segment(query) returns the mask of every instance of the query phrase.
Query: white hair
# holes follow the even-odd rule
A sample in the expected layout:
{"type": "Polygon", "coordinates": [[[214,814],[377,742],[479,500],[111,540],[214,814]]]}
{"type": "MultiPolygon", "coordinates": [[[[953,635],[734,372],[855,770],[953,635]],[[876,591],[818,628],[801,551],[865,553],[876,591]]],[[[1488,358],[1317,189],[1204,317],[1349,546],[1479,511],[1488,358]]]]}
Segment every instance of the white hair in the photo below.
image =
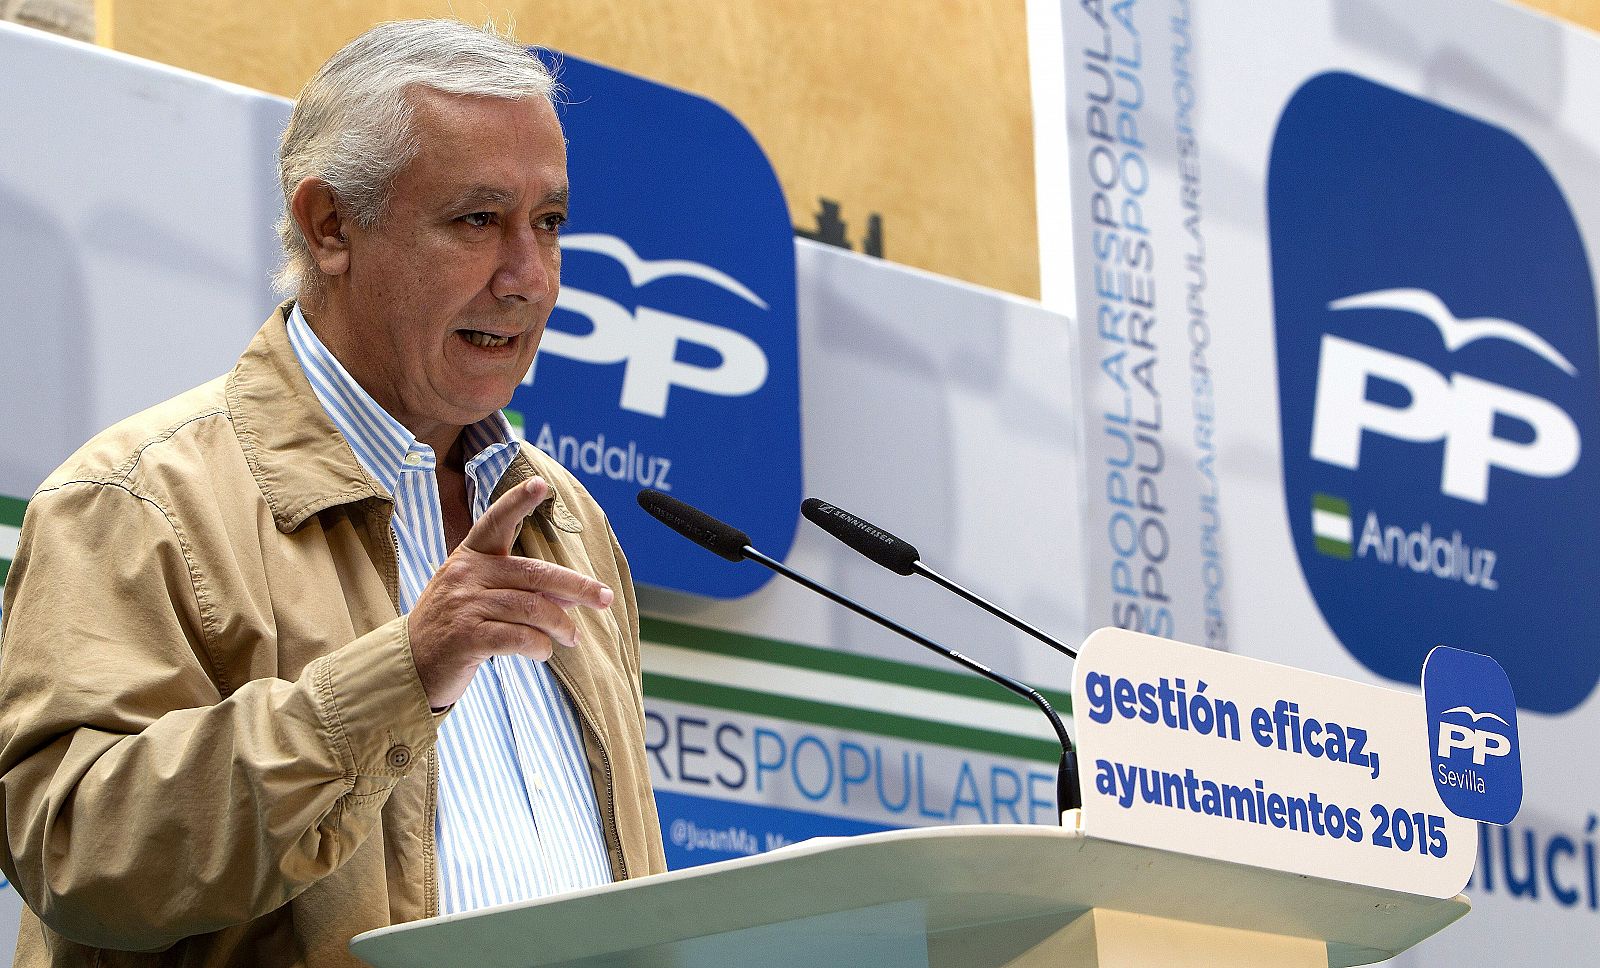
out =
{"type": "Polygon", "coordinates": [[[558,87],[551,71],[534,55],[490,24],[480,29],[453,19],[384,22],[356,38],[330,58],[302,90],[280,144],[279,173],[286,211],[278,226],[285,259],[274,281],[285,294],[305,296],[319,291],[324,280],[290,211],[293,194],[304,179],[317,177],[328,185],[343,213],[365,229],[376,225],[383,214],[395,176],[416,156],[419,146],[413,126],[414,103],[407,93],[416,86],[449,94],[523,100],[540,96],[554,105],[558,87]]]}

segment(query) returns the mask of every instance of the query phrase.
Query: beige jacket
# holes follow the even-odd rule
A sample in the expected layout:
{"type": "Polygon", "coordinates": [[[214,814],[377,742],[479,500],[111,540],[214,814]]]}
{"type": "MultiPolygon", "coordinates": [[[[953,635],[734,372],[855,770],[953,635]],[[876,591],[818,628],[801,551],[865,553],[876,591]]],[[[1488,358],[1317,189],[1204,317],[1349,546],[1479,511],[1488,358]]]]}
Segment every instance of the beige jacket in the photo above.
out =
{"type": "MultiPolygon", "coordinates": [[[[347,942],[360,931],[437,914],[435,719],[416,675],[398,600],[391,497],[365,473],[317,401],[292,354],[281,308],[259,332],[232,373],[123,422],[95,437],[45,482],[30,504],[5,591],[0,660],[0,799],[6,836],[0,867],[26,899],[16,966],[217,965],[351,965],[347,942]]],[[[577,709],[615,877],[639,876],[665,869],[644,748],[636,607],[627,564],[598,506],[558,463],[526,446],[499,488],[540,473],[556,493],[527,520],[517,550],[591,574],[618,592],[609,611],[578,610],[582,647],[558,653],[551,665],[577,709]]]]}

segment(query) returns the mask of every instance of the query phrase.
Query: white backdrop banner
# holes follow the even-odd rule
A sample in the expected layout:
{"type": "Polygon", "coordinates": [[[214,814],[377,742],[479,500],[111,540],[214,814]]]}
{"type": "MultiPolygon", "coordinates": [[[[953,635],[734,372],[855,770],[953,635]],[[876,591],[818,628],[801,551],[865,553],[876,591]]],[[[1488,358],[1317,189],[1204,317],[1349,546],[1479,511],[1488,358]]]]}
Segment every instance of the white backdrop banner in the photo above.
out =
{"type": "Polygon", "coordinates": [[[1526,787],[1521,814],[1509,828],[1483,826],[1470,917],[1399,961],[1427,966],[1588,963],[1600,938],[1595,851],[1600,784],[1582,764],[1600,718],[1594,695],[1600,662],[1591,631],[1599,620],[1596,493],[1600,480],[1600,327],[1596,323],[1594,242],[1600,238],[1600,122],[1587,104],[1600,72],[1600,46],[1591,34],[1495,0],[1417,0],[1403,4],[1339,0],[1131,0],[1062,5],[1075,263],[1046,269],[1075,278],[1085,393],[1090,625],[1112,624],[1391,687],[1415,689],[1428,651],[1440,643],[1494,656],[1508,673],[1518,701],[1526,787]]]}

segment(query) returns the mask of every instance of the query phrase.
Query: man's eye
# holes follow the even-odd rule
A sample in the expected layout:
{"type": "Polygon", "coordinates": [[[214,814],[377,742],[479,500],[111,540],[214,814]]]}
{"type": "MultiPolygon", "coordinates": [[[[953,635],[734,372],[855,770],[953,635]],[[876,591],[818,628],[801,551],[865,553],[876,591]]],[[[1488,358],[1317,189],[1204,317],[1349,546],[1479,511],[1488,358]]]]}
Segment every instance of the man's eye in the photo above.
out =
{"type": "Polygon", "coordinates": [[[488,212],[474,212],[462,217],[462,220],[474,227],[481,228],[486,227],[493,223],[495,217],[494,213],[488,212]]]}
{"type": "Polygon", "coordinates": [[[567,221],[566,216],[558,213],[555,213],[545,216],[538,221],[538,227],[545,231],[552,232],[559,232],[560,228],[567,221]]]}

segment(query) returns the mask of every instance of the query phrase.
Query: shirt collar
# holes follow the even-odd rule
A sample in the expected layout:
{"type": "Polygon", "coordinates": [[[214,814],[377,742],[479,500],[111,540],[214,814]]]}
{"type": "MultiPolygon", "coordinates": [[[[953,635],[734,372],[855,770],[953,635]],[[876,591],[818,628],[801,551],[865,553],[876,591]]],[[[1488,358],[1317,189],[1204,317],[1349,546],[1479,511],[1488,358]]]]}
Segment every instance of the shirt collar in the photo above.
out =
{"type": "MultiPolygon", "coordinates": [[[[236,441],[278,529],[285,534],[296,531],[312,516],[332,507],[374,500],[392,505],[394,498],[363,468],[319,401],[288,339],[287,322],[294,303],[286,302],[275,309],[255,335],[223,383],[227,410],[236,441]]],[[[554,493],[533,512],[558,530],[576,534],[584,531],[584,523],[566,507],[566,500],[586,497],[558,462],[532,447],[506,448],[512,459],[492,491],[503,491],[537,474],[549,481],[554,493]]]]}
{"type": "MultiPolygon", "coordinates": [[[[317,336],[296,304],[287,320],[289,342],[315,394],[364,469],[392,495],[397,493],[401,476],[407,472],[436,471],[438,458],[431,447],[417,439],[404,425],[392,416],[363,388],[317,336]]],[[[476,503],[484,503],[517,453],[518,442],[504,414],[498,410],[464,429],[463,444],[467,454],[466,473],[475,484],[476,503]]]]}

